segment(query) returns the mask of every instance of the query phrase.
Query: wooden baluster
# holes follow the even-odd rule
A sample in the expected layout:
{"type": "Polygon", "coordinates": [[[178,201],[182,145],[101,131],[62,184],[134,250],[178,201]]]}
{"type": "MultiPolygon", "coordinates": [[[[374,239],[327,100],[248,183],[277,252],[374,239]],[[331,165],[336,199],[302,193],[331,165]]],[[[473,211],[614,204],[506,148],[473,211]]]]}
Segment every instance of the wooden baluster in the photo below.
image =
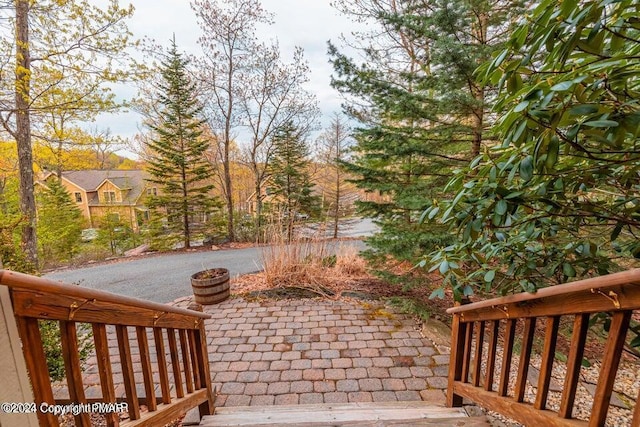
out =
{"type": "Polygon", "coordinates": [[[207,401],[199,405],[199,410],[200,416],[212,415],[214,411],[214,402],[215,398],[211,382],[210,367],[209,368],[206,334],[204,323],[204,321],[200,321],[199,325],[199,329],[194,331],[197,350],[198,371],[200,369],[200,379],[201,381],[200,388],[207,388],[207,401]]]}
{"type": "Polygon", "coordinates": [[[589,426],[594,427],[604,425],[606,419],[616,375],[626,336],[632,312],[628,311],[615,312],[612,316],[611,324],[600,371],[590,418],[589,426]]]}
{"type": "MultiPolygon", "coordinates": [[[[80,364],[80,356],[78,347],[76,323],[68,321],[59,321],[62,351],[69,394],[70,401],[74,403],[87,404],[82,378],[82,372],[80,364]]],[[[76,425],[89,427],[91,426],[90,413],[82,411],[74,416],[76,425]]]]}
{"type": "Polygon", "coordinates": [[[475,348],[475,359],[472,379],[474,387],[479,387],[480,383],[481,371],[482,358],[484,339],[485,321],[481,321],[476,323],[475,327],[476,329],[475,333],[476,337],[475,348]]]}
{"type": "Polygon", "coordinates": [[[448,378],[447,401],[447,406],[452,407],[461,407],[463,402],[462,396],[455,394],[453,389],[455,381],[460,381],[462,377],[463,357],[465,344],[464,340],[466,335],[467,324],[461,322],[460,315],[454,315],[452,321],[452,344],[449,367],[448,378]]]}
{"type": "Polygon", "coordinates": [[[135,380],[133,369],[128,332],[127,326],[120,325],[116,325],[116,333],[118,344],[123,375],[123,377],[129,416],[131,420],[136,420],[140,418],[140,410],[138,402],[135,380]]]}
{"type": "Polygon", "coordinates": [[[505,332],[505,339],[503,351],[503,357],[498,394],[501,396],[506,396],[508,388],[511,364],[511,360],[513,351],[513,346],[516,320],[512,319],[508,319],[506,323],[505,332]]]}
{"type": "Polygon", "coordinates": [[[165,404],[170,404],[171,402],[169,382],[163,335],[161,328],[153,328],[155,346],[156,348],[157,360],[159,375],[162,397],[162,402],[165,404]]]}
{"type": "MultiPolygon", "coordinates": [[[[46,357],[44,353],[41,335],[38,325],[38,320],[33,318],[28,318],[16,316],[16,321],[22,343],[22,348],[34,395],[34,400],[38,409],[43,402],[51,405],[55,404],[54,398],[47,366],[46,357]]],[[[58,416],[38,410],[37,412],[38,423],[42,426],[59,426],[58,416]]]]}
{"type": "Polygon", "coordinates": [[[639,390],[634,409],[633,418],[631,424],[633,426],[640,426],[640,390],[639,390]]]}
{"type": "Polygon", "coordinates": [[[167,330],[170,353],[172,364],[172,369],[173,371],[175,388],[177,397],[180,398],[184,397],[184,390],[182,382],[182,376],[180,363],[175,332],[174,328],[168,328],[167,330]]]}
{"type": "Polygon", "coordinates": [[[534,407],[537,409],[542,410],[546,409],[546,403],[548,394],[557,339],[560,316],[555,316],[546,318],[546,326],[544,346],[542,357],[538,386],[534,407]]]}
{"type": "Polygon", "coordinates": [[[575,316],[571,344],[567,364],[567,373],[565,379],[560,407],[558,414],[563,418],[571,418],[572,414],[574,401],[579,378],[579,374],[583,357],[586,335],[588,330],[589,314],[580,314],[575,316]]]}
{"type": "Polygon", "coordinates": [[[463,383],[467,383],[469,379],[470,364],[471,356],[471,352],[473,337],[473,323],[469,323],[466,329],[463,361],[462,373],[461,380],[463,383]]]}
{"type": "Polygon", "coordinates": [[[525,323],[521,353],[520,361],[519,364],[514,396],[517,402],[521,402],[523,401],[526,388],[526,384],[534,335],[536,319],[535,317],[530,317],[525,319],[525,323]]]}
{"type": "Polygon", "coordinates": [[[184,368],[186,384],[187,393],[194,393],[193,379],[190,364],[189,349],[186,334],[186,330],[182,329],[179,329],[178,332],[179,333],[180,345],[182,353],[182,357],[184,368]]]}
{"type": "Polygon", "coordinates": [[[193,368],[193,377],[194,381],[195,389],[201,389],[200,372],[198,368],[197,353],[196,339],[195,337],[196,331],[192,330],[187,330],[188,337],[191,361],[191,365],[193,368]]]}
{"type": "Polygon", "coordinates": [[[493,391],[493,383],[495,368],[495,360],[498,338],[499,328],[500,324],[499,320],[492,321],[491,333],[491,337],[489,342],[489,346],[487,359],[487,363],[485,377],[484,389],[488,391],[493,391]]]}
{"type": "MultiPolygon", "coordinates": [[[[92,324],[92,326],[95,350],[102,393],[103,402],[108,403],[115,403],[116,399],[113,378],[112,366],[111,366],[109,349],[107,333],[105,324],[97,324],[92,324]]],[[[105,420],[108,427],[114,427],[119,426],[119,418],[116,412],[109,412],[104,414],[105,420]]]]}
{"type": "Polygon", "coordinates": [[[138,344],[141,363],[146,399],[146,406],[150,412],[156,411],[157,407],[153,377],[153,373],[151,365],[150,354],[147,335],[145,327],[139,326],[136,329],[136,333],[138,344]]]}

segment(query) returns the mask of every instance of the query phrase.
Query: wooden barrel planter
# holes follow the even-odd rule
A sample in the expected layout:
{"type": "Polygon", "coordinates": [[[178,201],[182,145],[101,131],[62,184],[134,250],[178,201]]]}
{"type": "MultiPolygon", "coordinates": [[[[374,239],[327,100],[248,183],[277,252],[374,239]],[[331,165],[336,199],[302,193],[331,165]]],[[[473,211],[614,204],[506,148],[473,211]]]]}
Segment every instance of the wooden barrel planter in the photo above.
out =
{"type": "Polygon", "coordinates": [[[202,271],[196,273],[191,276],[191,283],[196,303],[207,305],[215,304],[224,301],[229,297],[230,293],[229,273],[227,269],[221,268],[215,268],[202,271]]]}

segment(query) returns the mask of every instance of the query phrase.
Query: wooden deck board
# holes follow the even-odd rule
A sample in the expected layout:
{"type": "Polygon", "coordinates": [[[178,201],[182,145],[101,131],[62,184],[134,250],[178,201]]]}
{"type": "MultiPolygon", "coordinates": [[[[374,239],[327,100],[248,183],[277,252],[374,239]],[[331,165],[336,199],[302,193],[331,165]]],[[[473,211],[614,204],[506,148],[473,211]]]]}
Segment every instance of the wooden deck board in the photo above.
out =
{"type": "Polygon", "coordinates": [[[244,426],[248,427],[284,425],[291,427],[338,426],[356,426],[363,427],[404,425],[408,426],[421,425],[433,425],[488,426],[485,419],[481,417],[469,418],[463,408],[449,408],[417,402],[389,402],[367,403],[300,405],[245,407],[228,407],[216,408],[216,415],[204,417],[201,426],[244,426]]]}

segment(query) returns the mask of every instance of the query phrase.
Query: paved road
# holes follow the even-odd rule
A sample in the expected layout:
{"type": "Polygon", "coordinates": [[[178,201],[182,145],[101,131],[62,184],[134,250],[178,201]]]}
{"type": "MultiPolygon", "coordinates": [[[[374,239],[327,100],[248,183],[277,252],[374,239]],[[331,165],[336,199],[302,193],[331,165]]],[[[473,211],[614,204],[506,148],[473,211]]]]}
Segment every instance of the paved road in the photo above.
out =
{"type": "MultiPolygon", "coordinates": [[[[241,249],[161,255],[75,269],[62,270],[44,275],[48,278],[61,281],[152,301],[166,303],[191,294],[190,275],[207,268],[221,267],[229,269],[231,276],[249,273],[262,270],[261,255],[261,248],[241,249]]],[[[360,249],[364,248],[362,241],[354,240],[345,243],[356,245],[360,249]]]]}

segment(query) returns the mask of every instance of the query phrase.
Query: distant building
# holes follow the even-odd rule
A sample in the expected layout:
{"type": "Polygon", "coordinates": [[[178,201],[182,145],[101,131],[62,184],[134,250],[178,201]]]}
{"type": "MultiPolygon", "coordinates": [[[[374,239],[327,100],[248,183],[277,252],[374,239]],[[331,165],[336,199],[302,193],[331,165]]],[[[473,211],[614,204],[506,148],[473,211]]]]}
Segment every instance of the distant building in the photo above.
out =
{"type": "MultiPolygon", "coordinates": [[[[141,170],[82,170],[78,171],[62,171],[62,183],[87,220],[90,227],[99,227],[101,220],[108,216],[112,216],[121,223],[129,225],[134,231],[139,230],[139,226],[149,219],[149,212],[144,203],[146,195],[157,195],[158,188],[151,185],[146,181],[148,174],[141,170]]],[[[51,179],[58,179],[54,172],[47,172],[40,181],[44,184],[51,179]]]]}

